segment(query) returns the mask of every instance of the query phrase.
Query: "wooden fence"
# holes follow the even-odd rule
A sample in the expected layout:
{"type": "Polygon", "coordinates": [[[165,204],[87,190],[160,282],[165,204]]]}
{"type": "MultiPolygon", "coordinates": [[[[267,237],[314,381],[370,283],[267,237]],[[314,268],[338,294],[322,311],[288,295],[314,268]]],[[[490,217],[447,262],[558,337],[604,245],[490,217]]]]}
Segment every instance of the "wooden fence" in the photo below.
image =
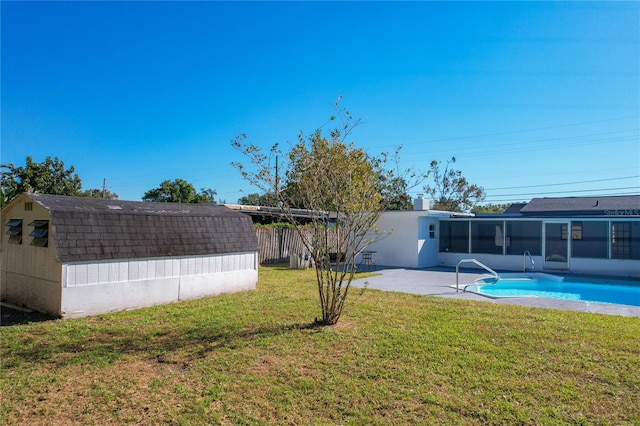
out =
{"type": "MultiPolygon", "coordinates": [[[[290,254],[308,254],[308,250],[304,246],[301,239],[296,230],[289,228],[263,227],[255,227],[259,245],[259,260],[260,264],[265,264],[288,263],[290,254]]],[[[342,229],[336,228],[331,230],[332,234],[331,237],[333,246],[337,247],[338,238],[342,237],[342,229]]]]}

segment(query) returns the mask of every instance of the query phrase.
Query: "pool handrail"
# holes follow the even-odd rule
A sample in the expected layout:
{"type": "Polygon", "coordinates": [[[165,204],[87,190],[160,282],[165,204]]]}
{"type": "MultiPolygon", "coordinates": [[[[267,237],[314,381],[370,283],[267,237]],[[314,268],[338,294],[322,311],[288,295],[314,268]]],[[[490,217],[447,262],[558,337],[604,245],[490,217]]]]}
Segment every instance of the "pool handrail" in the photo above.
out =
{"type": "Polygon", "coordinates": [[[456,292],[459,292],[459,268],[460,264],[465,263],[473,263],[481,267],[492,274],[496,280],[496,281],[500,279],[499,275],[492,269],[475,259],[471,258],[472,259],[462,259],[456,263],[456,292]]]}
{"type": "Polygon", "coordinates": [[[533,257],[528,249],[523,253],[523,272],[527,272],[526,268],[526,264],[527,256],[530,260],[531,264],[531,271],[534,271],[535,269],[535,263],[533,257]]]}

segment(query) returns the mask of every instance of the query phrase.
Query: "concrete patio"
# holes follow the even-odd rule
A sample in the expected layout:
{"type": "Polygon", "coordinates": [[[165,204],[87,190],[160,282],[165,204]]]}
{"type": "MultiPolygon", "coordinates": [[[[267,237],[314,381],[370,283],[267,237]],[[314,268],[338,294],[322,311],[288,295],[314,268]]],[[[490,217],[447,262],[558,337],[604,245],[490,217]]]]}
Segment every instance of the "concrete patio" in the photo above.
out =
{"type": "Polygon", "coordinates": [[[557,309],[626,316],[640,317],[640,307],[634,306],[565,300],[529,297],[519,297],[495,299],[468,292],[461,292],[464,285],[472,284],[475,279],[489,276],[478,270],[465,269],[460,271],[459,277],[460,291],[456,293],[456,274],[454,268],[442,268],[410,269],[379,266],[370,270],[378,275],[366,278],[354,280],[351,285],[358,288],[366,287],[372,289],[460,299],[473,300],[489,303],[496,303],[527,306],[543,308],[557,309]]]}

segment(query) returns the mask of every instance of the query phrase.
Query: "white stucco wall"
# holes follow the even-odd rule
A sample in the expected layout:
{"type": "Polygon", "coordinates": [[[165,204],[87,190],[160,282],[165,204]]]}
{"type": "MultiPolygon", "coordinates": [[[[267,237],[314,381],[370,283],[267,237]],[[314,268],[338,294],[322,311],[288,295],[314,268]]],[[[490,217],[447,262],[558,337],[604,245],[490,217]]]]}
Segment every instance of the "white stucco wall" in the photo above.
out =
{"type": "Polygon", "coordinates": [[[177,258],[156,258],[114,261],[66,263],[62,265],[62,315],[66,317],[76,317],[143,307],[232,292],[254,289],[258,280],[257,263],[257,252],[177,258]]]}
{"type": "Polygon", "coordinates": [[[369,246],[367,250],[377,251],[373,255],[373,259],[376,265],[416,268],[436,266],[438,261],[437,224],[439,215],[433,212],[423,211],[395,211],[383,213],[376,223],[381,235],[386,235],[381,239],[369,246]],[[429,225],[434,225],[435,238],[430,238],[429,231],[429,225]]]}
{"type": "MultiPolygon", "coordinates": [[[[535,271],[571,273],[576,274],[609,276],[625,278],[640,278],[640,261],[632,260],[600,259],[570,258],[568,264],[568,269],[558,270],[546,268],[543,256],[533,256],[535,264],[535,271]]],[[[518,271],[523,271],[523,256],[509,255],[498,255],[474,253],[439,253],[439,264],[443,266],[455,267],[458,261],[471,258],[475,259],[495,270],[518,271]]],[[[460,265],[461,268],[480,268],[470,263],[465,263],[460,265]]],[[[527,258],[527,270],[531,270],[531,264],[527,258]]]]}
{"type": "Polygon", "coordinates": [[[570,271],[574,273],[583,274],[603,275],[624,277],[627,278],[640,278],[640,261],[636,260],[625,260],[613,259],[609,260],[605,259],[594,259],[572,258],[571,257],[569,265],[570,271]]]}
{"type": "MultiPolygon", "coordinates": [[[[519,271],[523,271],[524,261],[524,256],[520,255],[502,255],[475,253],[457,253],[443,252],[438,254],[438,264],[441,266],[455,267],[458,261],[462,259],[468,259],[473,258],[495,270],[519,271]]],[[[543,268],[543,256],[533,256],[534,264],[534,269],[541,271],[543,268]]],[[[461,268],[479,268],[471,263],[465,263],[460,265],[461,268]]],[[[527,258],[526,266],[527,270],[531,270],[531,263],[529,258],[527,258]]]]}

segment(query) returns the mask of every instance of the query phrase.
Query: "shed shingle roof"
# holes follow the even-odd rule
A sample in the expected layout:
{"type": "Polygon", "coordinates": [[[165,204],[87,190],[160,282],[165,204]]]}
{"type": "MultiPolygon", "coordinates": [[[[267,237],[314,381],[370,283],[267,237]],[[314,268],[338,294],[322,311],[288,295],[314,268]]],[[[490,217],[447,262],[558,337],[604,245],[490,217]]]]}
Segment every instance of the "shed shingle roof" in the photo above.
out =
{"type": "Polygon", "coordinates": [[[252,221],[248,216],[218,205],[162,203],[107,200],[39,194],[28,194],[29,197],[49,211],[57,261],[64,262],[153,257],[205,255],[257,251],[258,243],[252,221]]]}

